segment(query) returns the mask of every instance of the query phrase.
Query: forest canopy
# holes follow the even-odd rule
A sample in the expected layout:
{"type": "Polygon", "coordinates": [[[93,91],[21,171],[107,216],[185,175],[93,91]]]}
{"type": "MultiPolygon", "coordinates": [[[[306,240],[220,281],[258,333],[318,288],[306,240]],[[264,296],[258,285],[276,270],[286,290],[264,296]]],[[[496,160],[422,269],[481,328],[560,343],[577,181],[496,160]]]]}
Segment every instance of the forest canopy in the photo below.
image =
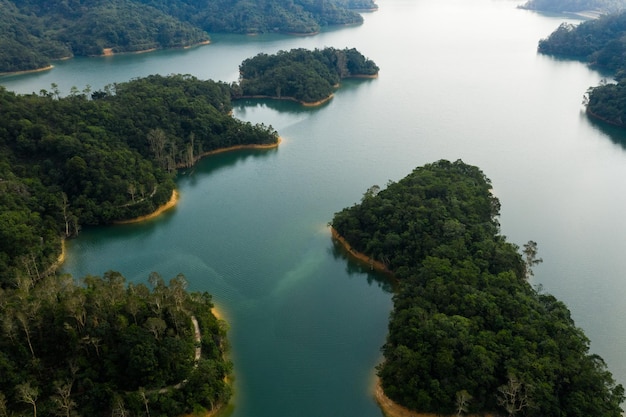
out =
{"type": "Polygon", "coordinates": [[[500,203],[492,194],[490,181],[478,168],[459,161],[451,162],[442,160],[419,168],[397,183],[390,182],[385,189],[373,185],[364,195],[360,203],[336,213],[331,224],[335,231],[357,251],[384,265],[399,282],[390,319],[387,340],[383,347],[384,361],[377,369],[384,392],[394,401],[413,410],[444,415],[487,412],[512,416],[622,416],[620,405],[624,398],[624,388],[615,383],[602,358],[589,352],[589,342],[582,330],[576,327],[566,306],[554,297],[535,290],[527,283],[534,264],[539,261],[535,241],[524,245],[524,256],[500,234],[497,219],[500,203]]]}
{"type": "Polygon", "coordinates": [[[155,272],[149,276],[149,285],[127,283],[121,274],[110,270],[103,277],[87,276],[77,283],[68,275],[48,277],[36,283],[24,276],[15,289],[0,289],[0,376],[0,415],[71,416],[175,416],[187,413],[214,410],[229,401],[231,391],[225,380],[233,366],[223,357],[227,348],[226,325],[213,315],[211,295],[207,293],[187,292],[187,280],[180,274],[167,283],[155,272]]]}
{"type": "Polygon", "coordinates": [[[52,60],[75,56],[101,55],[107,50],[116,53],[189,46],[209,41],[209,33],[223,32],[244,34],[272,32],[303,34],[317,33],[323,26],[336,25],[359,24],[364,20],[357,10],[372,10],[378,8],[372,0],[262,0],[251,2],[244,0],[214,0],[201,2],[196,0],[70,0],[52,2],[45,0],[0,0],[0,73],[37,69],[49,66],[52,60]]]}
{"type": "Polygon", "coordinates": [[[378,73],[379,69],[374,62],[366,58],[354,48],[342,50],[328,47],[323,49],[308,50],[301,48],[288,51],[280,51],[276,54],[270,55],[262,53],[246,60],[239,66],[240,76],[239,88],[241,96],[260,96],[291,99],[304,103],[315,103],[329,98],[342,79],[353,77],[375,77],[378,73]]]}
{"type": "Polygon", "coordinates": [[[626,48],[624,38],[626,31],[626,12],[603,15],[597,19],[589,20],[576,25],[565,23],[561,24],[555,31],[546,38],[539,41],[538,49],[540,53],[585,61],[598,68],[615,72],[623,69],[626,63],[623,58],[626,48]]]}
{"type": "Polygon", "coordinates": [[[36,280],[49,273],[49,267],[59,255],[62,239],[76,235],[82,226],[104,224],[148,214],[169,200],[174,188],[174,178],[177,168],[189,167],[207,152],[231,146],[276,144],[279,136],[273,128],[240,121],[231,116],[231,89],[227,83],[199,80],[193,76],[175,75],[164,77],[155,75],[108,86],[101,91],[71,89],[69,96],[63,97],[55,86],[38,94],[16,95],[0,87],[0,242],[0,286],[13,285],[19,275],[26,275],[36,280]]]}

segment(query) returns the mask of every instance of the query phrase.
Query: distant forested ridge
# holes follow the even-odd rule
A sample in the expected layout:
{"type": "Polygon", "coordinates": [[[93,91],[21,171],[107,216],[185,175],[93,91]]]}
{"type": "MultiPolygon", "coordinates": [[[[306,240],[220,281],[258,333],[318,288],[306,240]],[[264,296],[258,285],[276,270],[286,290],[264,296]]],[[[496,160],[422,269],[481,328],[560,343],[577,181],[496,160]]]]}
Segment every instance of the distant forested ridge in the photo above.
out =
{"type": "Polygon", "coordinates": [[[0,87],[0,219],[0,287],[13,286],[18,276],[26,275],[36,280],[46,275],[49,267],[59,255],[61,239],[76,235],[83,225],[105,224],[150,213],[169,200],[174,188],[176,168],[192,166],[203,154],[213,150],[242,145],[265,145],[278,143],[278,134],[273,128],[240,121],[229,115],[232,109],[230,86],[226,83],[199,80],[191,76],[176,75],[165,77],[156,75],[107,86],[103,91],[73,90],[64,99],[54,86],[37,94],[17,95],[0,87]]]}
{"type": "Polygon", "coordinates": [[[626,12],[606,15],[594,20],[587,21],[575,26],[570,24],[562,23],[548,38],[540,40],[538,48],[540,53],[581,60],[589,63],[592,67],[613,72],[617,83],[604,83],[599,86],[589,88],[584,99],[588,114],[596,118],[617,126],[626,127],[626,12]]]}
{"type": "Polygon", "coordinates": [[[342,79],[353,77],[373,77],[377,75],[379,70],[378,66],[355,49],[337,49],[328,47],[323,49],[308,50],[301,48],[288,51],[280,51],[276,54],[270,55],[262,53],[252,58],[246,59],[240,66],[240,80],[239,84],[241,96],[265,96],[279,99],[284,98],[291,99],[304,103],[316,103],[329,98],[342,79]]]}
{"type": "Polygon", "coordinates": [[[626,6],[626,2],[623,0],[529,0],[519,8],[534,10],[559,13],[568,12],[573,13],[586,12],[607,13],[611,13],[623,10],[626,6]]]}
{"type": "Polygon", "coordinates": [[[143,284],[127,284],[121,274],[109,270],[103,277],[87,276],[77,283],[68,275],[47,277],[35,283],[27,277],[22,277],[15,288],[0,290],[0,402],[0,416],[28,415],[41,416],[178,416],[193,412],[212,411],[227,403],[232,394],[225,378],[231,373],[232,365],[224,356],[227,348],[226,325],[212,314],[212,297],[207,293],[188,293],[186,277],[180,275],[170,280],[168,286],[156,272],[149,276],[150,287],[143,284]]]}
{"type": "Polygon", "coordinates": [[[75,56],[101,55],[108,50],[114,53],[189,46],[209,41],[208,32],[251,33],[276,32],[303,34],[316,33],[323,26],[362,23],[363,19],[356,10],[363,9],[374,9],[378,6],[371,0],[262,0],[251,2],[244,0],[69,0],[51,2],[47,0],[0,0],[0,73],[37,69],[49,66],[52,60],[75,56]]]}
{"type": "Polygon", "coordinates": [[[410,175],[396,183],[388,183],[386,190],[374,185],[365,193],[360,203],[336,213],[331,226],[357,251],[384,265],[400,282],[390,319],[387,341],[383,347],[384,361],[377,369],[384,392],[394,401],[413,410],[444,415],[486,412],[511,416],[622,416],[620,404],[624,399],[624,388],[616,384],[601,357],[589,353],[589,342],[582,330],[576,327],[566,306],[554,297],[533,289],[527,281],[532,272],[532,266],[539,262],[535,241],[524,245],[524,258],[499,232],[498,216],[500,204],[492,194],[490,182],[478,168],[459,161],[451,162],[444,160],[415,169],[410,175]]]}

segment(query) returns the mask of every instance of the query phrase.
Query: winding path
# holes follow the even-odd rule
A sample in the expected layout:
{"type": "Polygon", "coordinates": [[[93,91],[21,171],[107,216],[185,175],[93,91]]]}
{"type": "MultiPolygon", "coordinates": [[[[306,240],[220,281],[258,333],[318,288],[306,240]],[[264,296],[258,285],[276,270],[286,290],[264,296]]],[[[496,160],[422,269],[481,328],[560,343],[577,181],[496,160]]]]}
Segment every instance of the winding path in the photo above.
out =
{"type": "MultiPolygon", "coordinates": [[[[191,319],[194,329],[194,339],[197,345],[195,349],[194,360],[194,369],[198,368],[198,364],[201,357],[201,334],[198,321],[194,315],[191,315],[191,319]]],[[[180,389],[186,384],[188,380],[186,379],[176,384],[168,386],[162,388],[149,391],[149,393],[153,393],[164,394],[174,389],[180,389]]]]}

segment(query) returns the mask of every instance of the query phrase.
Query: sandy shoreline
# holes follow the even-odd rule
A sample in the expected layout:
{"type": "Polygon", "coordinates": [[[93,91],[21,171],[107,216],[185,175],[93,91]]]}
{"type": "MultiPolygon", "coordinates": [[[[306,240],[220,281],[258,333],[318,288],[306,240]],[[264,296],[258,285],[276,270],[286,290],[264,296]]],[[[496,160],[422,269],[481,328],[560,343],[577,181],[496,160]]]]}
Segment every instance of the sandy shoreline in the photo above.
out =
{"type": "Polygon", "coordinates": [[[374,260],[368,256],[353,249],[351,245],[347,242],[345,238],[342,236],[331,226],[330,228],[331,230],[332,238],[341,244],[351,257],[360,262],[369,266],[371,270],[374,270],[393,276],[393,274],[382,262],[374,260]]]}
{"type": "Polygon", "coordinates": [[[384,394],[380,380],[380,378],[376,377],[376,381],[374,389],[374,397],[386,417],[442,417],[435,414],[427,413],[420,413],[410,410],[395,403],[384,394]]]}
{"type": "Polygon", "coordinates": [[[56,261],[49,266],[43,275],[49,275],[54,273],[64,262],[66,258],[66,242],[64,238],[62,238],[61,241],[61,252],[58,257],[56,261]]]}
{"type": "MultiPolygon", "coordinates": [[[[180,196],[177,190],[173,190],[170,200],[158,208],[152,213],[135,218],[126,220],[115,221],[114,224],[128,224],[141,222],[155,218],[172,208],[176,206],[179,200],[180,196]]],[[[278,147],[282,140],[283,139],[279,137],[276,143],[268,144],[238,145],[206,152],[195,158],[195,162],[197,162],[201,159],[208,156],[237,150],[248,149],[270,149],[278,147]]],[[[177,166],[177,168],[184,168],[184,166],[177,166]]]]}
{"type": "MultiPolygon", "coordinates": [[[[279,135],[277,142],[268,144],[259,144],[239,145],[223,148],[218,149],[205,152],[195,158],[195,162],[197,162],[201,159],[205,157],[222,153],[234,151],[238,150],[251,149],[270,149],[277,148],[282,141],[282,139],[279,135]]],[[[176,168],[186,168],[183,166],[179,166],[176,168]]]]}
{"type": "Polygon", "coordinates": [[[211,310],[213,315],[219,320],[221,320],[225,321],[225,317],[223,312],[214,302],[211,310]]]}
{"type": "Polygon", "coordinates": [[[102,48],[102,55],[93,55],[96,56],[109,56],[131,54],[140,54],[152,52],[162,49],[189,49],[194,47],[199,46],[210,44],[210,40],[200,42],[185,46],[166,48],[150,48],[143,50],[134,51],[114,52],[113,49],[115,48],[102,48]]]}
{"type": "Polygon", "coordinates": [[[48,66],[40,68],[28,70],[24,70],[11,72],[0,72],[0,76],[16,75],[32,73],[47,71],[52,69],[55,67],[52,65],[48,65],[48,66]]]}
{"type": "Polygon", "coordinates": [[[179,200],[179,194],[177,190],[173,190],[170,200],[163,205],[159,207],[152,213],[135,218],[126,220],[122,220],[113,222],[115,224],[125,224],[136,223],[144,221],[158,217],[159,215],[172,208],[175,207],[179,200]]]}

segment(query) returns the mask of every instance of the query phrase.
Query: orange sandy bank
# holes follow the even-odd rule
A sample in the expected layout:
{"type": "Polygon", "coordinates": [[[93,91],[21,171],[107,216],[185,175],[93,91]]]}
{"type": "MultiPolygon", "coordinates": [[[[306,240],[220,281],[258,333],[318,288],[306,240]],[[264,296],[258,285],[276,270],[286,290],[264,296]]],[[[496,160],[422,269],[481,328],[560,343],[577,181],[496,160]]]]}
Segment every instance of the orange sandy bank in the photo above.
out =
{"type": "Polygon", "coordinates": [[[113,223],[117,224],[123,224],[136,223],[155,218],[164,212],[176,206],[178,202],[179,198],[179,193],[175,190],[173,190],[170,200],[163,205],[158,208],[153,212],[149,214],[132,219],[117,221],[113,223]]]}
{"type": "Polygon", "coordinates": [[[375,260],[368,256],[353,249],[349,243],[331,226],[331,231],[333,239],[340,243],[345,249],[351,257],[360,262],[368,265],[370,269],[385,273],[391,275],[393,273],[381,262],[375,260]]]}
{"type": "MultiPolygon", "coordinates": [[[[179,199],[179,193],[175,190],[174,190],[170,199],[168,202],[158,208],[152,213],[132,219],[113,222],[116,224],[123,224],[136,223],[155,218],[164,212],[176,206],[179,199]]],[[[270,149],[278,147],[282,140],[279,136],[276,143],[269,144],[239,145],[206,152],[196,158],[195,157],[195,162],[207,156],[236,150],[249,149],[270,149]]],[[[176,168],[184,168],[180,166],[176,168]]]]}
{"type": "Polygon", "coordinates": [[[212,310],[211,310],[213,315],[219,320],[225,320],[224,314],[220,308],[214,304],[213,305],[212,310]]]}
{"type": "Polygon", "coordinates": [[[384,394],[379,378],[376,378],[376,382],[374,394],[375,398],[381,409],[386,417],[441,417],[435,414],[425,413],[420,413],[410,410],[395,403],[384,394]]]}
{"type": "Polygon", "coordinates": [[[61,239],[61,252],[56,261],[48,267],[44,275],[48,275],[54,273],[64,262],[66,258],[66,248],[65,239],[61,239]]]}
{"type": "Polygon", "coordinates": [[[10,72],[0,72],[0,76],[5,75],[15,75],[31,73],[40,72],[50,70],[53,68],[53,65],[51,65],[44,67],[30,70],[26,70],[10,72]]]}
{"type": "MultiPolygon", "coordinates": [[[[153,52],[160,48],[150,48],[143,50],[134,51],[118,52],[117,53],[113,51],[113,48],[103,48],[101,56],[110,56],[124,54],[140,54],[144,53],[153,52]]],[[[205,40],[207,41],[203,41],[193,44],[180,47],[180,48],[185,49],[193,48],[193,47],[210,44],[210,40],[205,40]]],[[[175,47],[174,47],[170,49],[175,49],[175,47]]]]}
{"type": "MultiPolygon", "coordinates": [[[[376,382],[374,390],[374,396],[381,409],[386,417],[456,417],[453,415],[447,416],[431,413],[421,413],[411,410],[399,405],[387,397],[383,391],[380,381],[380,378],[376,377],[376,382]]],[[[468,417],[495,417],[494,414],[487,413],[483,414],[472,414],[466,416],[468,417]]]]}
{"type": "Polygon", "coordinates": [[[222,153],[229,152],[237,150],[250,149],[270,149],[277,148],[282,141],[282,137],[278,137],[277,143],[263,144],[237,145],[233,146],[210,151],[204,153],[200,155],[196,158],[196,163],[200,159],[209,156],[222,153]]]}

